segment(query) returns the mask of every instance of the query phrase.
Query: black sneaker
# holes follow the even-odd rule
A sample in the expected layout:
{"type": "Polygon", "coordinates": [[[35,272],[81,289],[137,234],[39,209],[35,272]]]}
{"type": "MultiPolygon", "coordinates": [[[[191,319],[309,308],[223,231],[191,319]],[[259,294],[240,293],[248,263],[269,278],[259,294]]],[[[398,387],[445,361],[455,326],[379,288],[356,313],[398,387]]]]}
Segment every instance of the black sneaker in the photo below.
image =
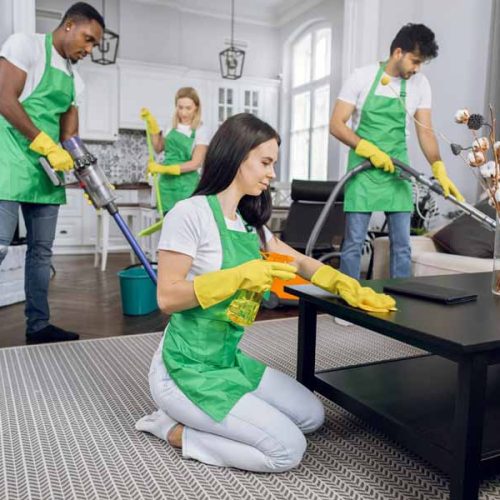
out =
{"type": "Polygon", "coordinates": [[[64,330],[56,326],[50,324],[37,332],[26,333],[26,344],[34,344],[54,342],[58,342],[78,340],[80,336],[76,333],[64,330]]]}

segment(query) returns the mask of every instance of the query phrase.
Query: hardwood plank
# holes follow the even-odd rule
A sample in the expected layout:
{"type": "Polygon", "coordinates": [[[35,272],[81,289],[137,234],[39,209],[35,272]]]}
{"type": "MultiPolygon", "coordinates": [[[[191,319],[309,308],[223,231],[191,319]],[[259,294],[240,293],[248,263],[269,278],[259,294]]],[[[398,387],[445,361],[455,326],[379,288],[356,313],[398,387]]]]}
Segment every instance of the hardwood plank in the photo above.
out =
{"type": "MultiPolygon", "coordinates": [[[[86,339],[162,331],[168,322],[168,316],[157,311],[141,316],[124,316],[122,313],[118,271],[128,266],[130,262],[128,253],[115,253],[108,256],[107,269],[103,272],[93,266],[93,256],[87,255],[54,256],[53,261],[56,273],[51,281],[49,293],[49,302],[51,310],[51,322],[59,327],[79,333],[82,339],[86,339]]],[[[0,308],[0,348],[25,344],[24,302],[0,308]]],[[[258,320],[262,320],[296,316],[299,308],[289,306],[273,310],[262,309],[259,313],[258,320]]]]}

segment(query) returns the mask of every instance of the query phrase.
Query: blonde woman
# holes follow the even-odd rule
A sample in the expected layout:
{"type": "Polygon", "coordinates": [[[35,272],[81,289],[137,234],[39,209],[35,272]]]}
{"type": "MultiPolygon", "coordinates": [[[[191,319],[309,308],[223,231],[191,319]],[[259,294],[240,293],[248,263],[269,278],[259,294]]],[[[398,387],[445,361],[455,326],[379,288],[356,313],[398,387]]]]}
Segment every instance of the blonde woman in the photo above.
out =
{"type": "Polygon", "coordinates": [[[164,136],[158,125],[157,121],[148,109],[144,108],[141,111],[141,117],[146,121],[151,137],[153,146],[156,153],[164,152],[163,165],[150,160],[147,171],[152,174],[160,174],[159,187],[163,211],[168,213],[178,201],[188,198],[194,192],[199,180],[199,170],[203,163],[210,137],[207,128],[201,124],[201,105],[199,95],[193,87],[183,87],[178,90],[175,97],[175,110],[172,122],[172,127],[164,136]]]}

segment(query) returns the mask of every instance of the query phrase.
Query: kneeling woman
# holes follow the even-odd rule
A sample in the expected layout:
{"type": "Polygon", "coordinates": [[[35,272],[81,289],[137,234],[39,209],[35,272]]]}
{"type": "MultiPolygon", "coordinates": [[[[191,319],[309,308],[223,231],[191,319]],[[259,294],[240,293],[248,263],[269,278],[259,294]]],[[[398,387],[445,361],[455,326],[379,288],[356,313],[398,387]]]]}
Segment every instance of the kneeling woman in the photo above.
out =
{"type": "Polygon", "coordinates": [[[153,434],[182,449],[184,457],[215,465],[233,467],[256,472],[279,472],[289,470],[299,464],[306,448],[305,434],[313,432],[323,424],[324,408],[316,396],[294,379],[248,356],[237,348],[244,330],[227,319],[226,310],[238,289],[257,291],[269,289],[274,277],[289,279],[297,273],[320,287],[338,294],[352,305],[374,311],[389,311],[396,304],[391,297],[360,286],[357,281],[318,261],[300,254],[272,235],[265,226],[271,214],[270,182],[275,177],[274,166],[277,160],[280,140],[273,128],[249,113],[230,117],[219,129],[208,147],[203,174],[197,189],[192,197],[179,203],[166,215],[159,246],[158,279],[158,301],[161,309],[172,316],[151,365],[149,379],[152,396],[159,410],[139,420],[135,428],[153,434]],[[261,260],[260,249],[294,256],[294,266],[261,260]]]}

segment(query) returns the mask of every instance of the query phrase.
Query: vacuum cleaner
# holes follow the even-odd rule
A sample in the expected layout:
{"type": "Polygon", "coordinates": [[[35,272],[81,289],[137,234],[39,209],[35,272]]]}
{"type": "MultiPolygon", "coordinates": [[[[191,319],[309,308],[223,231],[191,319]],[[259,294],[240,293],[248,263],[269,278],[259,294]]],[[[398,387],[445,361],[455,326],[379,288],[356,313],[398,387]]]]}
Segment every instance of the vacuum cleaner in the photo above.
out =
{"type": "MultiPolygon", "coordinates": [[[[110,183],[107,178],[104,172],[97,164],[97,160],[87,149],[80,138],[76,136],[62,142],[62,146],[70,154],[74,161],[74,173],[78,181],[80,186],[85,192],[96,209],[106,209],[115,221],[118,226],[154,284],[157,285],[157,276],[152,266],[127,225],[121,216],[115,202],[116,197],[110,183]]],[[[42,157],[39,160],[44,170],[52,182],[56,186],[60,186],[64,185],[62,178],[56,173],[46,158],[42,157]]]]}
{"type": "MultiPolygon", "coordinates": [[[[460,201],[452,195],[445,197],[443,190],[439,183],[428,178],[424,175],[406,164],[394,158],[391,159],[397,168],[394,175],[398,175],[400,179],[409,180],[413,177],[417,182],[426,186],[431,190],[459,207],[464,212],[479,222],[491,231],[495,231],[496,225],[496,221],[471,205],[464,201],[460,201]]],[[[372,164],[367,160],[350,171],[338,182],[328,198],[322,211],[312,230],[306,246],[305,255],[312,256],[313,250],[323,227],[325,224],[329,213],[347,181],[362,171],[373,168],[372,164]]],[[[320,258],[320,260],[326,260],[330,257],[328,253],[320,258]]]]}

